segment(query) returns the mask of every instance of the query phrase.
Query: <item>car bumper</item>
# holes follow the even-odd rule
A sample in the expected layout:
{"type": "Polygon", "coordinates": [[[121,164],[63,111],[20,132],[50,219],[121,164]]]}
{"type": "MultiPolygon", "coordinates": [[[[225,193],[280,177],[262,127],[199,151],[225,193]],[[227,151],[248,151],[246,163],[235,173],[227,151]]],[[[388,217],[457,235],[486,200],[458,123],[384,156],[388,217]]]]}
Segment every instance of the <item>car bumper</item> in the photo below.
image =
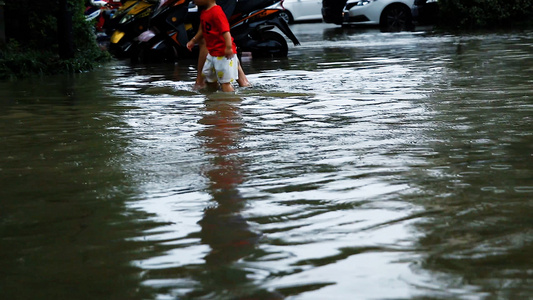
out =
{"type": "Polygon", "coordinates": [[[346,11],[345,9],[343,16],[345,23],[358,24],[362,24],[375,25],[379,24],[381,11],[383,10],[383,5],[378,1],[362,6],[355,6],[346,11]]]}
{"type": "Polygon", "coordinates": [[[370,20],[364,15],[350,15],[348,12],[344,12],[343,17],[343,23],[348,24],[352,23],[363,24],[372,24],[374,23],[370,20]]]}

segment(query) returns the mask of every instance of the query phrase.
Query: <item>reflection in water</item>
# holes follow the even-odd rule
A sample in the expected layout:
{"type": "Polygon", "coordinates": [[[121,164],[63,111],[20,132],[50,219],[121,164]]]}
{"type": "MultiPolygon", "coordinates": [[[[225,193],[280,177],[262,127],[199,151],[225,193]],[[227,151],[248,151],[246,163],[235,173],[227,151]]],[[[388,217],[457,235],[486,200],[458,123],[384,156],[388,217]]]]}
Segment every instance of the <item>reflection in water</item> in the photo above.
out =
{"type": "Polygon", "coordinates": [[[199,122],[207,127],[197,134],[203,139],[206,152],[211,158],[212,165],[205,171],[205,175],[209,180],[209,191],[212,196],[213,203],[205,209],[203,218],[199,222],[201,229],[200,235],[202,243],[209,245],[211,249],[205,258],[206,272],[203,276],[201,289],[194,291],[187,296],[203,296],[220,297],[225,294],[232,299],[248,299],[252,296],[256,299],[279,299],[278,295],[261,290],[255,287],[243,265],[238,262],[242,259],[253,254],[261,235],[253,231],[247,221],[240,213],[246,204],[238,189],[238,185],[243,182],[243,164],[239,155],[241,129],[243,125],[239,110],[240,99],[226,100],[206,101],[206,115],[199,122]]]}
{"type": "Polygon", "coordinates": [[[14,83],[1,83],[0,94],[0,183],[0,299],[145,299],[150,296],[145,287],[140,287],[139,270],[129,264],[135,255],[138,244],[127,240],[135,235],[139,228],[131,221],[141,216],[137,213],[124,215],[124,204],[135,191],[122,167],[124,162],[124,149],[129,141],[112,129],[122,125],[116,116],[123,110],[114,106],[116,99],[102,97],[101,81],[105,80],[106,74],[87,73],[72,78],[59,76],[50,78],[21,80],[14,83]]]}
{"type": "Polygon", "coordinates": [[[533,167],[533,128],[531,102],[531,82],[518,75],[527,70],[533,70],[533,62],[531,58],[531,45],[522,37],[511,37],[499,43],[494,43],[480,37],[461,37],[457,45],[457,49],[449,61],[448,75],[432,84],[433,91],[427,104],[428,109],[440,112],[432,117],[433,126],[426,128],[427,143],[434,151],[425,158],[428,165],[423,176],[418,175],[411,181],[425,191],[423,199],[406,199],[423,205],[429,210],[439,210],[437,217],[425,219],[417,225],[424,234],[420,239],[419,244],[424,253],[423,267],[442,277],[446,291],[460,287],[501,299],[529,299],[532,293],[531,270],[533,247],[533,209],[531,200],[533,167]],[[504,65],[506,72],[500,71],[504,65]]]}

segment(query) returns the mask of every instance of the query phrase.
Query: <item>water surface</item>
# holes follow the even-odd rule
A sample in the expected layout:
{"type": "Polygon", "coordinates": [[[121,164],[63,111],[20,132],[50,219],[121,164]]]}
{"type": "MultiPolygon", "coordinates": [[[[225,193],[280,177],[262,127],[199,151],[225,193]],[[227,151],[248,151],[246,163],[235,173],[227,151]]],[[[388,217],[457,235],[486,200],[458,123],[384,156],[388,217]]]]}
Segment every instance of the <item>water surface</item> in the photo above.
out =
{"type": "Polygon", "coordinates": [[[463,35],[432,34],[425,31],[390,34],[372,30],[342,29],[320,24],[300,24],[292,27],[303,45],[291,48],[287,60],[256,60],[245,55],[241,61],[254,87],[238,89],[235,96],[192,92],[195,70],[194,60],[164,65],[132,65],[121,60],[92,73],[0,83],[0,205],[0,290],[7,299],[525,299],[533,296],[532,282],[533,110],[533,39],[530,31],[463,35]]]}

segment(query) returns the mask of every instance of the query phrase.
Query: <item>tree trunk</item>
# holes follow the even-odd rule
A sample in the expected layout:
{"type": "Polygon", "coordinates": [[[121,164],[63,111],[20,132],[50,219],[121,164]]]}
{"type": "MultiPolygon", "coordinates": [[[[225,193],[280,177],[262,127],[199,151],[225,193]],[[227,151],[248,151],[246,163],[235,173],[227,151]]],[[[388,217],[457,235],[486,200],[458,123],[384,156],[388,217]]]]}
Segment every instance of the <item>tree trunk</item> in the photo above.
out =
{"type": "Polygon", "coordinates": [[[0,0],[0,47],[2,47],[5,45],[6,41],[5,27],[4,8],[5,4],[3,0],[0,0]]]}
{"type": "Polygon", "coordinates": [[[57,18],[58,32],[58,36],[59,52],[60,58],[65,59],[74,58],[73,28],[72,15],[72,10],[67,0],[59,0],[59,10],[57,18]]]}

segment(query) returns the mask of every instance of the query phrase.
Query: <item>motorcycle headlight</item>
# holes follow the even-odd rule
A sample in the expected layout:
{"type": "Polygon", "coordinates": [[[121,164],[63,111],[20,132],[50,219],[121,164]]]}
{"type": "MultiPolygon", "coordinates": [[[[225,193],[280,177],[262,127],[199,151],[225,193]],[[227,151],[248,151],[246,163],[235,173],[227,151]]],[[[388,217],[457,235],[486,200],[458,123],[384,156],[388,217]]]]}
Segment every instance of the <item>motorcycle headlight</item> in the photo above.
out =
{"type": "Polygon", "coordinates": [[[128,14],[122,18],[119,22],[121,24],[123,24],[129,21],[133,18],[134,18],[134,15],[130,14],[128,14]]]}

